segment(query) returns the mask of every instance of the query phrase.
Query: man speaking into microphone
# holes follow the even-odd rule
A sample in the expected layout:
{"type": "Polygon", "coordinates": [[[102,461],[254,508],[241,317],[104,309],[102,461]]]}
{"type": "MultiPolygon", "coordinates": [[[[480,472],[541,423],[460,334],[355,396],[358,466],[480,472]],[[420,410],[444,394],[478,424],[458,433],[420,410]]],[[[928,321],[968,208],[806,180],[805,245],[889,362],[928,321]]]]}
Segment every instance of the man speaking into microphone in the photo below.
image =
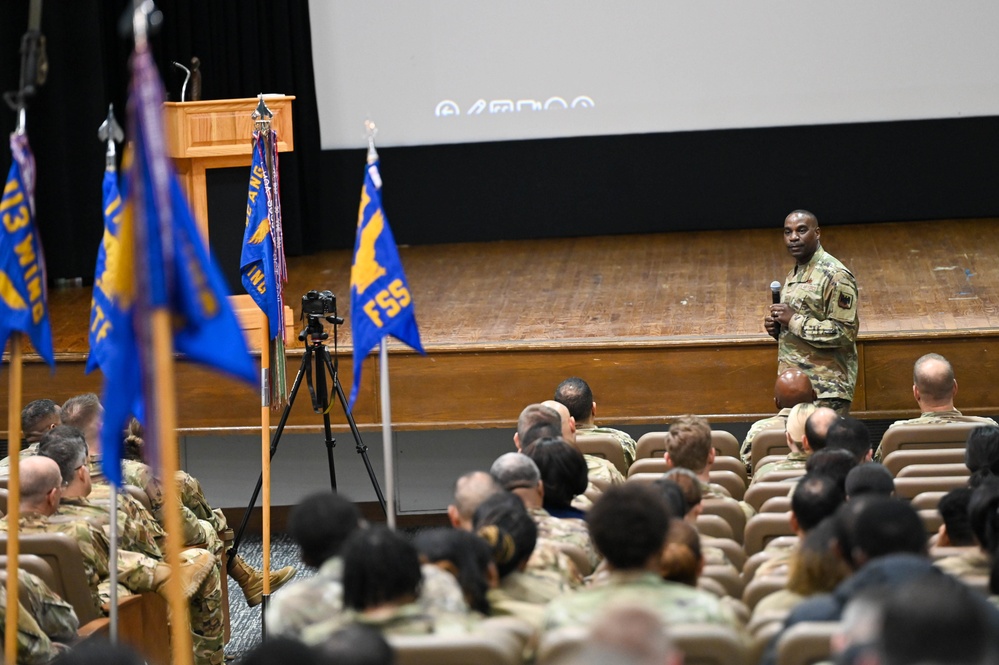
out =
{"type": "Polygon", "coordinates": [[[796,262],[786,277],[779,302],[770,305],[764,324],[767,332],[778,339],[778,374],[793,367],[802,370],[809,378],[818,396],[817,405],[830,407],[841,415],[848,415],[853,397],[858,369],[856,338],[859,326],[857,285],[854,275],[838,260],[821,247],[819,223],[814,214],[804,210],[795,210],[785,218],[783,230],[785,246],[796,262]]]}

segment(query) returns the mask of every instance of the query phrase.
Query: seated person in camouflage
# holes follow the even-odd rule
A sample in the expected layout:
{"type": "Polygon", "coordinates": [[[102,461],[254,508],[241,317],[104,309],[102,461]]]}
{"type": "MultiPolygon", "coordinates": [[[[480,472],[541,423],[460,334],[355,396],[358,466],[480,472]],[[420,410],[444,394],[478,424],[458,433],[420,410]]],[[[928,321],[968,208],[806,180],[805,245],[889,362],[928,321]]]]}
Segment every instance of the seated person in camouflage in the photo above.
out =
{"type": "Polygon", "coordinates": [[[586,464],[581,453],[561,438],[545,438],[534,441],[521,452],[533,460],[539,470],[544,488],[544,508],[552,517],[585,519],[585,513],[572,505],[576,497],[586,491],[588,482],[586,464]]]}
{"type": "MultiPolygon", "coordinates": [[[[595,455],[582,454],[587,464],[588,476],[591,482],[602,490],[610,486],[624,484],[625,478],[613,463],[606,459],[595,455]]],[[[576,424],[565,405],[553,400],[547,400],[541,403],[555,410],[558,415],[562,433],[562,438],[575,448],[576,442],[576,424]]],[[[528,443],[524,443],[525,448],[528,443]]]]}
{"type": "Polygon", "coordinates": [[[372,526],[357,531],[349,537],[343,551],[344,568],[343,589],[344,612],[320,623],[307,627],[303,632],[303,642],[314,645],[321,643],[329,636],[345,625],[356,623],[376,628],[386,635],[443,634],[465,634],[478,620],[470,615],[428,611],[426,607],[417,602],[423,577],[417,551],[405,537],[382,526],[372,526]]]}
{"type": "MultiPolygon", "coordinates": [[[[106,612],[110,594],[109,563],[109,543],[103,531],[88,520],[63,515],[58,512],[62,487],[62,475],[55,460],[37,455],[20,461],[21,499],[18,529],[21,534],[42,533],[61,533],[73,538],[77,543],[83,556],[85,573],[92,592],[95,609],[106,612]]],[[[189,602],[195,661],[198,665],[220,665],[224,660],[221,603],[221,588],[216,562],[210,553],[203,550],[185,550],[178,571],[182,591],[189,602]]],[[[118,549],[118,592],[123,595],[148,591],[164,594],[172,569],[165,564],[135,552],[118,549]]],[[[10,526],[5,516],[0,522],[0,531],[7,531],[10,526]]]]}
{"type": "MultiPolygon", "coordinates": [[[[73,608],[56,594],[38,577],[23,570],[18,570],[19,598],[17,624],[17,664],[22,665],[43,665],[68,650],[71,643],[76,641],[79,622],[73,608]]],[[[0,586],[0,631],[5,631],[6,621],[6,583],[0,586]]]]}
{"type": "Polygon", "coordinates": [[[776,429],[786,429],[787,418],[791,409],[798,404],[805,403],[813,403],[816,399],[816,395],[810,380],[806,374],[800,370],[791,368],[781,373],[776,380],[774,391],[774,402],[779,411],[776,415],[755,422],[750,428],[742,444],[740,452],[742,461],[746,464],[748,470],[751,463],[752,442],[761,431],[776,429]]]}
{"type": "Polygon", "coordinates": [[[635,460],[637,443],[633,438],[623,431],[608,427],[596,426],[595,421],[597,405],[589,386],[583,379],[576,377],[565,379],[556,389],[554,400],[566,406],[575,423],[575,429],[577,437],[595,434],[612,435],[621,445],[626,465],[630,466],[635,460]]]}
{"type": "Polygon", "coordinates": [[[965,464],[971,473],[969,484],[973,489],[991,479],[999,477],[999,427],[990,425],[977,427],[969,433],[965,446],[965,464]]]}
{"type": "Polygon", "coordinates": [[[611,488],[597,500],[587,519],[593,541],[606,560],[611,572],[601,583],[569,593],[552,601],[545,612],[544,629],[549,631],[565,626],[586,625],[613,606],[622,605],[640,606],[653,611],[668,625],[679,623],[709,623],[741,628],[735,616],[712,594],[681,584],[664,581],[661,576],[661,560],[671,517],[662,498],[655,489],[642,484],[630,483],[624,486],[611,488]]]}
{"type": "Polygon", "coordinates": [[[512,493],[521,499],[538,528],[538,538],[577,548],[589,561],[589,570],[580,570],[584,575],[588,575],[599,563],[600,557],[593,546],[585,522],[577,518],[558,518],[553,516],[543,507],[545,488],[539,468],[528,455],[520,453],[507,453],[496,459],[489,472],[504,489],[512,493]]]}
{"type": "Polygon", "coordinates": [[[573,588],[565,581],[565,575],[550,569],[532,567],[530,563],[539,544],[536,524],[517,497],[505,492],[486,499],[474,515],[474,530],[491,548],[499,576],[498,585],[490,589],[487,595],[492,616],[515,616],[525,620],[536,628],[540,628],[545,606],[552,600],[573,588]]]}
{"type": "Polygon", "coordinates": [[[863,422],[847,415],[838,419],[830,425],[827,436],[826,448],[833,450],[843,449],[852,453],[857,460],[858,464],[863,464],[871,461],[873,453],[871,445],[869,430],[863,422]]]}
{"type": "MultiPolygon", "coordinates": [[[[996,422],[992,418],[964,415],[953,405],[958,388],[952,365],[941,355],[932,352],[919,358],[914,364],[913,377],[913,395],[921,411],[920,417],[894,422],[889,429],[900,426],[941,425],[956,423],[975,423],[996,426],[996,422]]],[[[880,444],[874,456],[875,461],[881,459],[880,444]]]]}
{"type": "Polygon", "coordinates": [[[434,567],[457,582],[462,594],[459,604],[448,609],[453,612],[459,613],[470,610],[486,617],[491,613],[487,595],[488,590],[498,577],[490,546],[472,532],[448,527],[422,530],[414,536],[413,543],[418,552],[426,586],[427,570],[434,567]]]}
{"type": "MultiPolygon", "coordinates": [[[[21,412],[21,428],[23,441],[30,444],[19,452],[20,459],[36,454],[39,441],[46,432],[62,423],[60,413],[61,407],[50,399],[40,399],[31,402],[24,407],[21,412]]],[[[9,466],[10,457],[5,457],[0,462],[0,468],[4,474],[9,466]]]]}
{"type": "Polygon", "coordinates": [[[894,496],[895,491],[893,478],[890,472],[882,465],[874,463],[857,466],[850,470],[845,481],[845,494],[848,501],[861,496],[870,495],[882,496],[887,498],[894,496]]]}
{"type": "Polygon", "coordinates": [[[991,573],[994,554],[999,546],[999,480],[993,479],[984,483],[972,492],[968,505],[968,521],[977,546],[954,556],[946,557],[936,562],[937,567],[953,575],[963,578],[975,578],[988,577],[991,573]]]}
{"type": "MultiPolygon", "coordinates": [[[[177,479],[182,506],[181,514],[183,529],[182,537],[185,546],[205,548],[221,558],[222,544],[217,534],[228,527],[223,512],[210,506],[197,479],[183,471],[178,471],[177,479]]],[[[100,469],[100,433],[103,426],[103,408],[96,394],[88,393],[72,397],[62,405],[63,422],[77,427],[83,431],[90,451],[91,476],[96,484],[92,496],[93,500],[105,500],[110,492],[100,469]]],[[[124,484],[135,485],[144,491],[149,499],[153,515],[164,529],[162,486],[149,467],[139,459],[122,459],[122,478],[124,484]]],[[[249,606],[257,606],[262,600],[263,574],[246,563],[240,555],[230,558],[228,572],[241,588],[249,606]]],[[[134,456],[141,455],[142,446],[140,429],[137,422],[133,420],[125,446],[134,456]]],[[[272,593],[289,581],[295,574],[295,569],[289,566],[270,573],[270,586],[272,593]]]]}
{"type": "Polygon", "coordinates": [[[502,489],[490,473],[483,471],[473,471],[462,475],[456,480],[453,492],[453,499],[447,510],[449,521],[452,527],[468,531],[472,531],[472,520],[476,509],[484,500],[502,489]]]}
{"type": "Polygon", "coordinates": [[[938,531],[933,548],[946,548],[952,551],[951,557],[936,557],[938,567],[950,573],[959,575],[961,570],[967,569],[964,562],[965,557],[976,558],[980,548],[971,527],[969,508],[972,495],[976,491],[969,487],[954,488],[941,498],[937,507],[943,522],[938,531]],[[960,569],[955,572],[947,569],[956,562],[960,569]]]}
{"type": "Polygon", "coordinates": [[[805,424],[816,408],[812,403],[801,403],[792,408],[788,416],[785,435],[790,451],[784,460],[768,463],[760,466],[753,475],[751,484],[765,481],[768,475],[775,472],[799,470],[804,473],[805,463],[813,451],[810,445],[805,442],[805,424]]]}

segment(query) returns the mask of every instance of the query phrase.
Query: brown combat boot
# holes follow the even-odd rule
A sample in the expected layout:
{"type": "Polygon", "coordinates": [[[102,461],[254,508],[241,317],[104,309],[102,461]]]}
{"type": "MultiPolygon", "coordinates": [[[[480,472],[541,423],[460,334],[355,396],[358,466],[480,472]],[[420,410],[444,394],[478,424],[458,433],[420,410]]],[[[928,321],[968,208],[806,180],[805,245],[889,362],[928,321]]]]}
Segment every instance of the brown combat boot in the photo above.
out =
{"type": "MultiPolygon", "coordinates": [[[[253,568],[243,560],[238,554],[233,560],[229,573],[231,577],[235,580],[242,590],[246,599],[248,606],[253,607],[260,604],[262,600],[264,578],[262,572],[253,568]]],[[[272,593],[289,581],[297,572],[294,567],[288,566],[270,573],[270,589],[272,593]]]]}
{"type": "MultiPolygon", "coordinates": [[[[182,560],[178,570],[178,574],[182,591],[185,598],[191,598],[204,581],[211,573],[217,562],[215,556],[206,550],[188,550],[182,553],[182,560]]],[[[171,568],[165,564],[159,564],[155,570],[153,582],[155,591],[166,597],[167,582],[170,576],[171,568]]]]}

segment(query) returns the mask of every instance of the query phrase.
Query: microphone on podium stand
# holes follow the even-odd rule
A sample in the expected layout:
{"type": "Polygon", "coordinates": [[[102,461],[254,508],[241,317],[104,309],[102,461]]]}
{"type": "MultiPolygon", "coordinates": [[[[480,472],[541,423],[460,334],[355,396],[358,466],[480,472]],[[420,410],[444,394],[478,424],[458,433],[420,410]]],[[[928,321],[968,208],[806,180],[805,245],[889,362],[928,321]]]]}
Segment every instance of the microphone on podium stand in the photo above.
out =
{"type": "MultiPolygon", "coordinates": [[[[779,304],[781,296],[781,282],[774,280],[776,281],[771,282],[770,287],[772,295],[772,304],[779,304]]],[[[778,339],[780,335],[780,324],[775,322],[775,327],[774,338],[778,339]]]]}

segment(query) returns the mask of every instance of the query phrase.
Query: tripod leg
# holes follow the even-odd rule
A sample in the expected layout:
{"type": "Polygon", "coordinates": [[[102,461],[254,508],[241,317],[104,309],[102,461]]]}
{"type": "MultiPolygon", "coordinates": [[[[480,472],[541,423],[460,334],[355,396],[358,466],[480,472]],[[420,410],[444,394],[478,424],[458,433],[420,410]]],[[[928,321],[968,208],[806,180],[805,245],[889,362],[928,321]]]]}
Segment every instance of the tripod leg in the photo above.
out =
{"type": "MultiPolygon", "coordinates": [[[[280,440],[304,377],[305,371],[312,359],[313,353],[311,347],[306,347],[302,362],[294,381],[290,392],[288,401],[285,407],[274,435],[271,441],[269,454],[272,460],[274,456],[280,440]]],[[[235,534],[233,544],[228,551],[228,566],[232,566],[240,545],[252,511],[262,488],[263,475],[261,472],[238,529],[235,534]]]]}
{"type": "Polygon", "coordinates": [[[353,417],[349,409],[347,400],[337,373],[334,368],[328,350],[323,346],[323,358],[333,380],[333,385],[354,439],[357,453],[361,455],[363,461],[379,503],[385,515],[387,516],[386,502],[368,455],[367,451],[353,417]]]}
{"type": "Polygon", "coordinates": [[[329,413],[331,404],[329,400],[324,365],[324,357],[329,357],[325,346],[321,346],[319,351],[315,355],[315,378],[316,398],[323,409],[323,418],[326,448],[327,448],[330,483],[333,492],[337,494],[337,488],[334,455],[335,440],[332,435],[331,424],[329,413]]]}

